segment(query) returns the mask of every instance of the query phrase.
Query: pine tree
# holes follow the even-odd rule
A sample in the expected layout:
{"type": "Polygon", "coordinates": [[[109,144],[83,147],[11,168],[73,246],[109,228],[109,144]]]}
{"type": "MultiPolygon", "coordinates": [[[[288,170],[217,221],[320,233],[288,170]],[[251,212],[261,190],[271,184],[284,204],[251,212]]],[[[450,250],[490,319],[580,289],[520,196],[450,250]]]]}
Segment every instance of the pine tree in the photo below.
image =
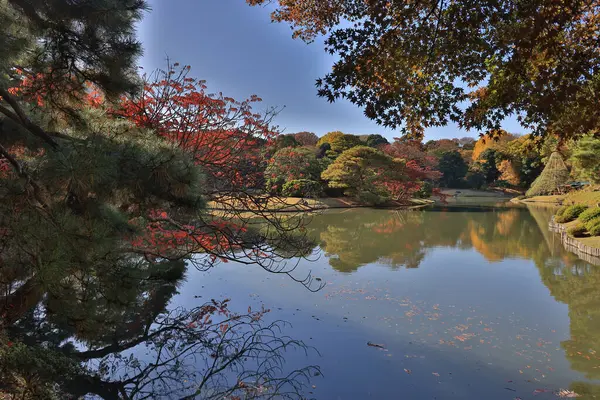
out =
{"type": "MultiPolygon", "coordinates": [[[[0,390],[26,398],[78,398],[90,393],[106,398],[118,398],[132,390],[151,390],[145,396],[161,396],[149,379],[156,365],[147,364],[145,372],[120,382],[108,373],[111,363],[117,368],[132,367],[132,362],[108,357],[146,342],[151,350],[170,346],[185,352],[183,342],[209,346],[211,337],[225,338],[242,354],[251,353],[274,358],[277,350],[257,347],[262,330],[256,328],[262,312],[234,316],[224,303],[210,303],[192,310],[165,313],[165,308],[184,277],[192,253],[203,252],[203,268],[220,258],[239,259],[269,267],[277,256],[265,254],[264,240],[272,240],[266,251],[276,252],[279,232],[296,230],[292,216],[285,221],[262,219],[262,223],[277,226],[266,235],[223,219],[214,219],[205,210],[208,180],[227,179],[231,198],[257,203],[244,192],[250,184],[247,179],[237,180],[242,165],[259,163],[241,156],[251,146],[255,151],[260,140],[238,126],[223,134],[233,121],[217,121],[213,131],[204,131],[203,141],[183,142],[190,137],[163,114],[150,121],[137,118],[143,113],[149,85],[137,75],[135,61],[142,48],[135,38],[135,25],[147,6],[140,0],[94,0],[84,1],[0,0],[0,283],[0,390]],[[197,323],[216,313],[255,328],[244,342],[219,324],[197,323]],[[229,150],[226,166],[221,160],[207,159],[200,144],[208,142],[215,131],[222,136],[221,147],[229,150]],[[121,111],[123,107],[140,105],[141,109],[121,111]]],[[[182,376],[188,372],[174,358],[160,372],[171,376],[171,382],[188,382],[182,376]]],[[[249,105],[230,104],[242,120],[250,110],[249,105]]],[[[273,371],[263,371],[255,376],[267,381],[273,371]]],[[[267,123],[250,125],[265,131],[267,123]]],[[[292,253],[288,234],[285,252],[292,253]]],[[[213,99],[214,103],[229,104],[225,99],[213,99]]],[[[195,106],[187,103],[173,105],[182,108],[195,106]]],[[[194,86],[194,98],[200,97],[194,86]]]]}

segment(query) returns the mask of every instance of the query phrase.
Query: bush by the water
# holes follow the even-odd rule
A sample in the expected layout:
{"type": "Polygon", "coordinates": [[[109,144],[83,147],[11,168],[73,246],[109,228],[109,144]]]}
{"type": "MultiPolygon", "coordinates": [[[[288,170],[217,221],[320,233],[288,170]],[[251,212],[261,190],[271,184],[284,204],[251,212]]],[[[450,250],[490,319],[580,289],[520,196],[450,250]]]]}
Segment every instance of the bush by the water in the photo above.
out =
{"type": "Polygon", "coordinates": [[[429,182],[425,181],[417,192],[414,193],[414,197],[419,198],[427,198],[431,197],[433,190],[433,185],[429,182]]]}
{"type": "Polygon", "coordinates": [[[591,220],[590,220],[584,224],[590,235],[595,236],[599,236],[600,234],[600,217],[598,217],[591,220]]]}
{"type": "Polygon", "coordinates": [[[585,211],[579,215],[579,220],[584,223],[586,223],[598,217],[600,217],[600,207],[593,207],[595,208],[590,208],[585,211]]]}
{"type": "Polygon", "coordinates": [[[582,237],[586,235],[587,229],[584,224],[580,223],[577,223],[577,224],[567,229],[567,233],[574,237],[582,237]]]}
{"type": "Polygon", "coordinates": [[[564,213],[570,206],[566,205],[564,205],[559,208],[555,215],[558,217],[558,216],[562,216],[564,213]]]}
{"type": "Polygon", "coordinates": [[[283,184],[282,193],[284,196],[293,197],[316,197],[322,195],[322,187],[321,183],[313,180],[303,179],[296,180],[292,180],[283,184]]]}
{"type": "Polygon", "coordinates": [[[582,214],[588,207],[584,205],[573,205],[567,207],[562,214],[555,217],[555,221],[559,223],[563,223],[572,221],[578,218],[580,214],[582,214]]]}

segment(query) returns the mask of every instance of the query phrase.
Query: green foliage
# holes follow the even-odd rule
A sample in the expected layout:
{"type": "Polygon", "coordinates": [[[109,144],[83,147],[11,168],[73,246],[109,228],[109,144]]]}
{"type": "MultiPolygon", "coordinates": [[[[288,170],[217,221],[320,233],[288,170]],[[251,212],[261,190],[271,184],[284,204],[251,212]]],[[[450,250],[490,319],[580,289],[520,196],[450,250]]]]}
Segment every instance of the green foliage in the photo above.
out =
{"type": "Polygon", "coordinates": [[[561,206],[557,211],[555,215],[558,216],[562,216],[565,212],[570,206],[568,205],[563,205],[565,206],[561,206]]]}
{"type": "Polygon", "coordinates": [[[590,180],[595,183],[600,183],[600,139],[589,136],[586,136],[577,141],[572,154],[571,159],[576,170],[581,178],[590,180]]]}
{"type": "Polygon", "coordinates": [[[586,235],[587,229],[585,225],[581,223],[577,223],[577,224],[568,228],[567,231],[568,234],[574,237],[582,237],[586,235]]]}
{"type": "Polygon", "coordinates": [[[462,180],[466,175],[468,171],[468,166],[461,155],[458,151],[449,151],[442,154],[439,160],[438,169],[442,174],[440,181],[440,185],[447,187],[458,187],[462,184],[462,180]]]}
{"type": "Polygon", "coordinates": [[[586,210],[580,214],[578,218],[581,222],[586,223],[598,217],[600,217],[600,207],[594,207],[586,210]]]}
{"type": "Polygon", "coordinates": [[[476,189],[480,189],[486,185],[486,177],[482,171],[476,170],[471,170],[466,174],[465,179],[467,187],[476,189]]]}
{"type": "Polygon", "coordinates": [[[329,182],[329,187],[343,189],[345,194],[352,197],[365,204],[377,205],[384,203],[390,199],[390,192],[382,185],[388,180],[400,179],[403,172],[403,163],[375,149],[365,146],[357,146],[345,151],[322,173],[321,177],[329,182]]]}
{"type": "Polygon", "coordinates": [[[282,191],[282,195],[290,197],[319,197],[322,193],[323,190],[322,185],[319,181],[304,179],[298,179],[289,181],[283,184],[282,191]]]}
{"type": "Polygon", "coordinates": [[[600,236],[600,217],[596,219],[592,220],[586,224],[586,228],[588,232],[591,236],[600,236]]]}
{"type": "Polygon", "coordinates": [[[379,134],[372,134],[367,136],[366,141],[366,145],[370,147],[374,147],[374,148],[384,144],[389,144],[388,140],[386,138],[379,134]]]}
{"type": "Polygon", "coordinates": [[[416,192],[414,194],[415,197],[420,198],[430,198],[433,192],[433,186],[432,182],[424,181],[421,185],[420,189],[416,192]]]}
{"type": "Polygon", "coordinates": [[[588,209],[588,207],[584,205],[571,205],[566,208],[560,215],[555,218],[556,222],[563,223],[572,221],[578,218],[584,211],[588,209]]]}
{"type": "MultiPolygon", "coordinates": [[[[337,58],[333,68],[325,77],[317,80],[318,94],[331,102],[344,99],[364,108],[365,115],[379,123],[422,138],[425,127],[442,126],[454,121],[464,128],[485,131],[497,128],[508,115],[519,115],[521,123],[539,136],[549,136],[548,132],[557,133],[562,137],[577,136],[599,129],[600,119],[594,95],[600,91],[600,78],[595,68],[600,62],[596,40],[590,40],[600,29],[597,8],[580,1],[562,2],[557,6],[555,0],[515,1],[508,0],[465,2],[460,1],[370,2],[366,6],[363,0],[328,1],[319,6],[312,0],[279,1],[271,17],[275,21],[291,24],[295,36],[311,42],[317,35],[326,35],[325,50],[337,58]]],[[[270,0],[246,0],[253,5],[270,3],[270,0]]]]}
{"type": "Polygon", "coordinates": [[[26,398],[29,390],[29,398],[57,400],[69,397],[56,388],[62,383],[73,378],[84,371],[77,361],[63,352],[43,346],[29,346],[22,343],[13,343],[9,346],[1,341],[2,348],[0,352],[0,375],[3,379],[2,384],[3,389],[8,389],[14,393],[22,392],[22,398],[26,398]],[[18,381],[17,376],[35,377],[36,384],[30,384],[18,381]]]}
{"type": "Polygon", "coordinates": [[[336,158],[345,151],[354,147],[362,145],[359,137],[355,135],[345,134],[336,137],[335,136],[329,144],[331,146],[329,151],[327,151],[327,156],[332,159],[336,158]]]}
{"type": "Polygon", "coordinates": [[[332,146],[328,143],[322,143],[321,146],[320,144],[316,153],[316,157],[317,159],[321,159],[325,158],[328,151],[330,151],[331,147],[332,146]]]}
{"type": "Polygon", "coordinates": [[[497,168],[497,164],[501,159],[501,155],[496,149],[488,148],[482,152],[478,159],[481,164],[481,170],[485,177],[487,184],[492,183],[500,177],[501,173],[497,168]]]}
{"type": "Polygon", "coordinates": [[[300,180],[319,181],[321,173],[324,169],[326,163],[322,160],[317,159],[314,150],[306,147],[295,147],[297,148],[288,147],[277,151],[269,161],[265,171],[266,183],[266,190],[281,193],[284,183],[296,180],[300,180]]]}
{"type": "Polygon", "coordinates": [[[562,157],[558,152],[553,152],[548,161],[544,169],[537,179],[533,183],[530,189],[526,193],[527,197],[552,194],[557,191],[559,187],[567,182],[569,178],[569,171],[566,166],[562,157]]]}
{"type": "Polygon", "coordinates": [[[287,147],[295,147],[300,146],[300,143],[296,140],[294,135],[290,134],[285,134],[283,135],[279,135],[276,137],[274,146],[276,151],[280,150],[287,147]]]}
{"type": "MultiPolygon", "coordinates": [[[[45,82],[39,81],[40,85],[68,88],[72,88],[72,95],[79,91],[85,90],[84,81],[93,81],[112,96],[131,91],[137,86],[136,58],[141,54],[141,45],[136,37],[135,28],[148,5],[142,0],[98,0],[75,4],[69,0],[46,1],[38,0],[30,0],[0,1],[0,48],[2,52],[2,63],[0,63],[0,86],[5,86],[5,78],[14,74],[11,69],[15,64],[23,66],[32,74],[53,72],[45,82]]],[[[46,95],[56,101],[66,98],[55,91],[46,95]]]]}

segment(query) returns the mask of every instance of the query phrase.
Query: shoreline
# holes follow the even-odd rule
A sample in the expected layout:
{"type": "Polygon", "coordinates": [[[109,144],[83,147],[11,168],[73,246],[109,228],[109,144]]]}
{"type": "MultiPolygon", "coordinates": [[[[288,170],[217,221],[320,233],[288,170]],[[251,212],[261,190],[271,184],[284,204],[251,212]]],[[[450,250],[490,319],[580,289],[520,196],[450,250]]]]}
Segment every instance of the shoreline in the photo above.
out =
{"type": "Polygon", "coordinates": [[[600,266],[600,248],[589,246],[577,239],[571,236],[567,232],[567,228],[565,224],[556,223],[553,216],[548,226],[550,231],[559,234],[564,248],[568,251],[575,254],[581,259],[595,266],[600,266]]]}
{"type": "MultiPolygon", "coordinates": [[[[222,211],[227,212],[253,212],[257,211],[285,213],[318,211],[332,209],[372,208],[377,209],[405,209],[420,208],[436,204],[439,202],[431,199],[413,198],[406,203],[394,202],[378,206],[362,204],[347,197],[327,197],[317,198],[281,197],[269,197],[266,205],[255,204],[253,208],[248,208],[246,204],[234,198],[220,198],[218,204],[213,200],[208,202],[207,211],[216,212],[222,211]]],[[[483,203],[493,201],[514,199],[513,194],[499,191],[488,191],[468,189],[443,189],[442,193],[447,196],[446,202],[450,204],[464,201],[471,202],[479,200],[483,203]]]]}
{"type": "Polygon", "coordinates": [[[235,199],[230,203],[227,199],[217,207],[211,207],[211,202],[214,206],[215,201],[210,201],[206,209],[211,212],[249,212],[264,212],[281,213],[310,212],[334,209],[370,208],[377,209],[409,209],[426,207],[435,204],[435,200],[425,199],[410,199],[408,203],[390,203],[386,205],[377,206],[362,204],[347,198],[339,198],[327,197],[315,199],[309,198],[283,197],[274,197],[269,199],[267,204],[263,207],[249,208],[244,204],[236,203],[235,199]]]}

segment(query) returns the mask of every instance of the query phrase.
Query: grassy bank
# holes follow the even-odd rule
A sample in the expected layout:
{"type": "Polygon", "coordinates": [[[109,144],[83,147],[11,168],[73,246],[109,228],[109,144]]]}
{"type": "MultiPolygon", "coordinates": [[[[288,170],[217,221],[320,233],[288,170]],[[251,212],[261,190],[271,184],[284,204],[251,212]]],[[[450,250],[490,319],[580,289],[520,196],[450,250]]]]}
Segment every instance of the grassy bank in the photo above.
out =
{"type": "MultiPolygon", "coordinates": [[[[571,235],[568,235],[571,237],[579,242],[580,242],[587,246],[600,249],[600,236],[580,237],[576,237],[576,238],[571,235]]],[[[568,231],[569,228],[576,226],[580,222],[577,220],[562,224],[559,224],[565,227],[564,228],[568,231]]]]}
{"type": "Polygon", "coordinates": [[[518,200],[525,203],[539,203],[544,204],[565,205],[580,204],[592,207],[598,206],[600,203],[600,185],[595,185],[563,195],[541,196],[535,196],[530,198],[518,200]]]}
{"type": "MultiPolygon", "coordinates": [[[[257,198],[245,199],[228,196],[223,196],[208,202],[208,209],[215,213],[231,211],[266,212],[288,212],[309,211],[329,209],[341,209],[348,208],[371,207],[345,197],[335,198],[327,197],[314,199],[310,198],[286,197],[264,197],[262,201],[256,202],[257,198]]],[[[412,199],[407,203],[391,202],[377,208],[400,208],[419,207],[429,205],[435,203],[431,200],[427,199],[412,199]]]]}

